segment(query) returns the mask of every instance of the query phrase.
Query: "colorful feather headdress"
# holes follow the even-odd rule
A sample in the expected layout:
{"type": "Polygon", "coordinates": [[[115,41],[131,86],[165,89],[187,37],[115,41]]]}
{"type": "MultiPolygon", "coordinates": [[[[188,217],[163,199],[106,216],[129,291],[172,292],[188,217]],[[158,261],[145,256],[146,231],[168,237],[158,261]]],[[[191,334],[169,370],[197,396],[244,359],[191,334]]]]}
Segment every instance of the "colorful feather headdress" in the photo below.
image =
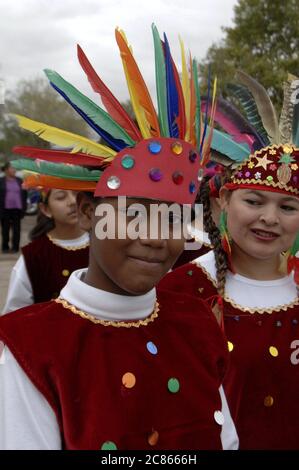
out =
{"type": "MultiPolygon", "coordinates": [[[[299,81],[295,76],[289,74],[287,80],[284,84],[284,99],[280,119],[278,119],[275,109],[265,89],[255,80],[243,72],[239,71],[236,77],[240,83],[229,85],[229,90],[242,106],[244,115],[239,112],[237,108],[227,101],[222,99],[218,99],[215,120],[226,133],[226,145],[218,144],[216,140],[217,131],[214,129],[212,148],[220,155],[224,156],[234,163],[239,163],[233,172],[230,180],[226,185],[229,189],[250,188],[280,192],[286,192],[292,195],[299,196],[299,105],[297,97],[299,81]]],[[[222,143],[225,134],[221,133],[222,143]]]]}
{"type": "Polygon", "coordinates": [[[213,120],[215,112],[216,79],[212,87],[209,79],[208,94],[204,108],[205,112],[203,117],[201,111],[201,100],[198,83],[198,63],[190,56],[187,61],[182,40],[181,45],[182,69],[181,78],[172,58],[166,34],[162,41],[156,27],[152,25],[155,56],[155,64],[158,113],[156,113],[151,97],[123,32],[117,28],[115,32],[132,105],[137,123],[133,120],[97,74],[81,48],[78,45],[78,59],[94,91],[99,94],[106,111],[83,94],[54,71],[44,70],[53,88],[71,105],[99,136],[105,144],[95,142],[87,138],[17,115],[16,116],[20,126],[64,150],[49,150],[20,146],[14,148],[14,152],[28,158],[14,161],[14,167],[28,170],[33,173],[25,181],[27,187],[42,187],[92,191],[95,195],[104,197],[121,195],[150,198],[183,203],[193,203],[203,174],[203,170],[209,158],[211,141],[213,136],[213,120]]]}

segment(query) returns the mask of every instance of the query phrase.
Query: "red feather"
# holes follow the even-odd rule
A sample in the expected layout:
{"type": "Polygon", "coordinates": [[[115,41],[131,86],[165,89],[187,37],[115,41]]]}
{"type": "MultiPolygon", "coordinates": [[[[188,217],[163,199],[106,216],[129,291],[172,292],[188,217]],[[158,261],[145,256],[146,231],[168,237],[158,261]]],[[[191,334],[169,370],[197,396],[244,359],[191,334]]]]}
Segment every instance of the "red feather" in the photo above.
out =
{"type": "Polygon", "coordinates": [[[95,92],[100,94],[103,103],[107,111],[114,120],[136,141],[141,141],[142,137],[137,127],[134,122],[116,98],[100,78],[94,69],[83,51],[79,45],[77,45],[77,53],[80,64],[87,76],[89,82],[95,92]]]}
{"type": "Polygon", "coordinates": [[[20,154],[32,159],[38,159],[47,161],[55,163],[59,163],[79,165],[91,166],[100,167],[104,167],[108,165],[102,162],[101,157],[88,155],[83,153],[77,153],[71,154],[70,152],[57,150],[40,149],[38,148],[27,146],[15,146],[12,151],[17,154],[20,154]]]}
{"type": "MultiPolygon", "coordinates": [[[[249,134],[249,129],[248,133],[240,132],[240,130],[234,122],[230,118],[230,116],[226,116],[221,109],[217,106],[215,113],[214,121],[221,126],[223,130],[234,137],[235,142],[240,143],[247,143],[252,151],[253,150],[253,146],[255,139],[253,135],[249,134]]],[[[205,113],[206,105],[206,99],[203,98],[201,102],[201,111],[205,113]]],[[[211,103],[209,103],[208,108],[208,114],[210,117],[211,109],[211,103]]]]}

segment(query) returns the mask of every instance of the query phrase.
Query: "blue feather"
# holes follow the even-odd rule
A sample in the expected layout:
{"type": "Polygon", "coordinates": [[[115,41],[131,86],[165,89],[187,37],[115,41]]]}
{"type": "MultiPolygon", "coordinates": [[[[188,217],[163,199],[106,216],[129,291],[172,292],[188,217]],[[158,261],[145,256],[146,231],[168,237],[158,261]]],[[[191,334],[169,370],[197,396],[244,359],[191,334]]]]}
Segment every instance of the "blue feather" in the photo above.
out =
{"type": "Polygon", "coordinates": [[[119,151],[128,146],[124,141],[117,139],[113,137],[108,133],[97,125],[94,121],[68,98],[67,95],[54,84],[50,82],[51,85],[75,110],[94,130],[95,132],[103,138],[108,145],[116,151],[119,151]]]}
{"type": "Polygon", "coordinates": [[[166,36],[164,32],[164,49],[166,69],[166,77],[167,99],[167,111],[170,137],[179,138],[179,130],[177,120],[179,113],[179,101],[178,92],[176,87],[176,83],[173,69],[172,60],[169,44],[166,36]]]}
{"type": "Polygon", "coordinates": [[[208,113],[210,97],[211,85],[211,68],[209,65],[208,74],[208,88],[206,105],[205,114],[204,128],[202,138],[200,145],[200,151],[199,149],[200,159],[202,156],[202,150],[208,126],[209,113],[208,113]]]}

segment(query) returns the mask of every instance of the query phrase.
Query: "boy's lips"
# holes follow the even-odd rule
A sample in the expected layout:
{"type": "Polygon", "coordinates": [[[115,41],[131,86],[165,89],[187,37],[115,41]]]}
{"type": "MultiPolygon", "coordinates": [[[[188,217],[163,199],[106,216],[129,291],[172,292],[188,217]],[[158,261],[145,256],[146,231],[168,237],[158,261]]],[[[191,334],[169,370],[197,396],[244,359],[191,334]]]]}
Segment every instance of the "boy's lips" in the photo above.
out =
{"type": "Polygon", "coordinates": [[[128,258],[140,264],[141,265],[152,267],[161,265],[164,261],[159,258],[155,257],[149,258],[151,257],[135,256],[128,256],[128,258]]]}

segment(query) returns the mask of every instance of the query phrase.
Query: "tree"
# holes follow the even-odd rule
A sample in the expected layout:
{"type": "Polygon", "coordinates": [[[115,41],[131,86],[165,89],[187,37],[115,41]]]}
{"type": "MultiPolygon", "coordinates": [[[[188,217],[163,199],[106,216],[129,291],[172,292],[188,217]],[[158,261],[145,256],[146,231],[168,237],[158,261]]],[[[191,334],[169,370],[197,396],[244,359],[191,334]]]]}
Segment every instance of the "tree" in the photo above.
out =
{"type": "Polygon", "coordinates": [[[21,114],[34,120],[43,122],[47,124],[89,137],[90,135],[90,128],[76,112],[54,91],[46,80],[40,78],[33,80],[26,80],[19,82],[16,89],[12,92],[8,92],[5,101],[5,108],[0,123],[0,152],[7,156],[11,154],[12,147],[15,145],[31,145],[45,148],[49,147],[49,144],[31,133],[20,129],[15,119],[10,116],[11,113],[21,114]]]}
{"type": "Polygon", "coordinates": [[[256,78],[268,91],[273,101],[279,108],[282,100],[282,83],[286,77],[288,72],[299,76],[299,15],[298,0],[243,0],[239,0],[234,9],[234,27],[223,27],[224,37],[220,44],[213,44],[208,51],[204,63],[204,74],[207,75],[207,64],[210,63],[212,75],[218,75],[220,89],[225,96],[226,91],[225,87],[227,83],[233,81],[235,69],[240,69],[256,78]]]}

